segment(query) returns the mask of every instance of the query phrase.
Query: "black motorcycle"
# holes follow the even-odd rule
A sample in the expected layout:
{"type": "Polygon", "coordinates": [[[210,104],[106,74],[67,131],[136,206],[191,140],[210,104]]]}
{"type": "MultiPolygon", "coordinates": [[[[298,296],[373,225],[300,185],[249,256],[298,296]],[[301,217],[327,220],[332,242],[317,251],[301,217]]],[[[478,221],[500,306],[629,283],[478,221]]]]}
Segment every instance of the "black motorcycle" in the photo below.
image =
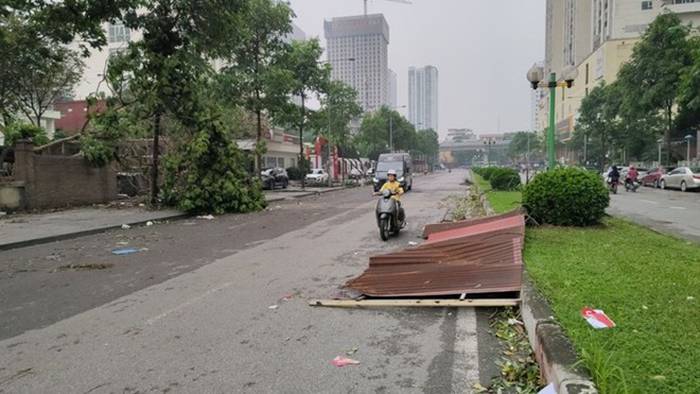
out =
{"type": "Polygon", "coordinates": [[[405,225],[405,219],[400,211],[401,211],[399,203],[391,197],[395,194],[389,190],[385,190],[382,194],[377,204],[376,211],[377,224],[380,231],[380,236],[383,241],[387,241],[391,234],[398,235],[400,231],[405,225]]]}

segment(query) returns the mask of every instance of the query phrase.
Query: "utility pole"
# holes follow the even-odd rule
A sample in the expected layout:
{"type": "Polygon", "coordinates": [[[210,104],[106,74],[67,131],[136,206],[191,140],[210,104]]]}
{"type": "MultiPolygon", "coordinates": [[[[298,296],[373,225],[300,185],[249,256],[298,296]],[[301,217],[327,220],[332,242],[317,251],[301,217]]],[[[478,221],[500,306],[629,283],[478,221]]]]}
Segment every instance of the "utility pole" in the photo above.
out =
{"type": "Polygon", "coordinates": [[[555,149],[555,112],[556,90],[557,85],[556,80],[556,73],[550,73],[549,84],[550,107],[549,116],[549,127],[547,137],[547,145],[548,167],[549,170],[554,169],[556,160],[555,149]]]}

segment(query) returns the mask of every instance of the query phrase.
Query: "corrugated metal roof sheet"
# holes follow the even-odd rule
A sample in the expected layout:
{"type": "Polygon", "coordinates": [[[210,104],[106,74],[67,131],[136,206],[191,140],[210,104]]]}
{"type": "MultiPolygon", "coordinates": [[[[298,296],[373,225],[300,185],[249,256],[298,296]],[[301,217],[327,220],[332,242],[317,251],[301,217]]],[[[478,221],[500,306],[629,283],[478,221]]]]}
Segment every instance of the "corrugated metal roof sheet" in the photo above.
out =
{"type": "Polygon", "coordinates": [[[524,217],[517,212],[480,219],[426,227],[425,235],[429,238],[425,243],[415,248],[389,254],[371,257],[369,267],[362,275],[348,282],[346,286],[369,296],[382,297],[423,296],[508,292],[519,291],[522,283],[522,250],[524,238],[524,217]]]}

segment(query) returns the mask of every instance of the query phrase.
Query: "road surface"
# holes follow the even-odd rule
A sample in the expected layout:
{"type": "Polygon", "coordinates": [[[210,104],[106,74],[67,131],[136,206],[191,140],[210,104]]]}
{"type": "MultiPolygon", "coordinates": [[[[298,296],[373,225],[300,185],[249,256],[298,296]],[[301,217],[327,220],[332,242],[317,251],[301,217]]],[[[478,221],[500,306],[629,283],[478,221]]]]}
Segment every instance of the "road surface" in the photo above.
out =
{"type": "Polygon", "coordinates": [[[664,190],[647,187],[639,188],[637,192],[625,192],[622,186],[616,195],[611,195],[611,205],[608,212],[614,215],[626,217],[640,224],[648,226],[658,231],[672,234],[687,239],[700,242],[700,192],[682,192],[675,190],[664,190]]]}
{"type": "Polygon", "coordinates": [[[186,220],[118,231],[0,253],[0,392],[16,393],[205,392],[297,393],[302,392],[364,393],[369,392],[470,392],[474,383],[487,381],[498,352],[485,330],[487,315],[470,309],[400,309],[354,310],[308,307],[307,299],[332,297],[344,282],[362,272],[372,254],[406,246],[411,241],[417,241],[424,224],[439,221],[445,213],[438,202],[447,195],[462,193],[464,172],[416,178],[415,189],[404,197],[409,226],[400,236],[382,244],[377,234],[369,188],[327,194],[313,199],[281,203],[260,214],[222,216],[213,220],[186,220]],[[360,365],[336,369],[329,361],[353,348],[359,348],[351,357],[361,361],[360,365]],[[138,253],[121,257],[110,254],[111,249],[126,244],[143,249],[138,253]],[[91,270],[70,269],[84,264],[94,268],[101,263],[108,268],[91,270]]]}

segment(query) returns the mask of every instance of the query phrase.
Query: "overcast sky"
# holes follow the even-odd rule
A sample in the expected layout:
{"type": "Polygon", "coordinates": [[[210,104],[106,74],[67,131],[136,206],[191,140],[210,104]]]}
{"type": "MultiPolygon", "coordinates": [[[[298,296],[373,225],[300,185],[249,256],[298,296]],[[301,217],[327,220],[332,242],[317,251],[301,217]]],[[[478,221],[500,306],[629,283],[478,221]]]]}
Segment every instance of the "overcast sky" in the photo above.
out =
{"type": "MultiPolygon", "coordinates": [[[[531,91],[525,75],[531,64],[544,58],[545,0],[507,0],[493,1],[461,0],[412,0],[412,6],[385,0],[369,0],[368,13],[383,13],[390,26],[389,65],[398,75],[398,105],[407,105],[408,66],[436,65],[439,70],[439,133],[444,136],[448,128],[470,128],[479,133],[497,132],[511,131],[530,129],[531,107],[531,91]]],[[[296,22],[310,37],[319,37],[324,45],[323,20],[339,16],[358,15],[363,13],[363,0],[289,0],[297,15],[296,22]]]]}

